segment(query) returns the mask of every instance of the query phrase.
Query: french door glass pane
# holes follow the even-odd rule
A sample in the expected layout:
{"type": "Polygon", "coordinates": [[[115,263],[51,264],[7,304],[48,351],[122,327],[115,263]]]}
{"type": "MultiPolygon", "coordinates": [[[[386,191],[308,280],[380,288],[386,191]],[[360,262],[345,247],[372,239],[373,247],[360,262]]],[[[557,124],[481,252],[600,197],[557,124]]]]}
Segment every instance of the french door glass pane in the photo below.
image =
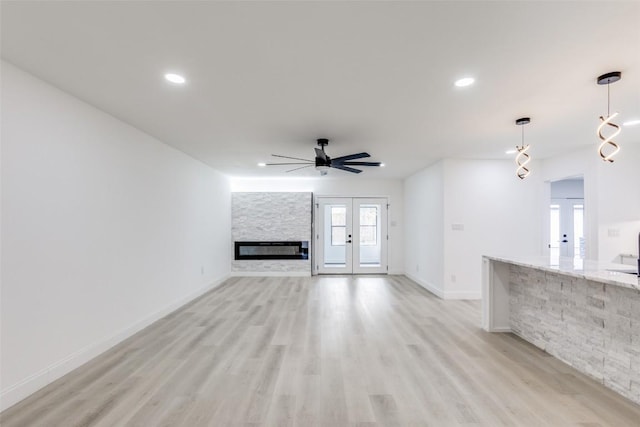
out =
{"type": "Polygon", "coordinates": [[[331,246],[344,246],[346,243],[346,207],[342,206],[331,206],[331,246]]]}
{"type": "Polygon", "coordinates": [[[345,205],[325,205],[324,220],[325,227],[324,231],[324,267],[338,267],[343,268],[346,264],[346,214],[347,210],[345,205]]]}
{"type": "Polygon", "coordinates": [[[331,226],[331,246],[344,246],[346,243],[346,227],[342,226],[331,226]]]}
{"type": "Polygon", "coordinates": [[[375,246],[377,243],[377,226],[360,226],[360,246],[375,246]]]}
{"type": "Polygon", "coordinates": [[[346,207],[342,206],[331,206],[331,222],[332,226],[346,226],[346,207]]]}
{"type": "Polygon", "coordinates": [[[380,213],[381,205],[369,205],[361,204],[359,208],[359,228],[360,258],[359,262],[361,267],[379,267],[381,262],[380,227],[379,228],[380,213]]]}
{"type": "Polygon", "coordinates": [[[377,245],[378,214],[377,207],[374,206],[360,205],[360,245],[367,246],[373,246],[377,245]]]}

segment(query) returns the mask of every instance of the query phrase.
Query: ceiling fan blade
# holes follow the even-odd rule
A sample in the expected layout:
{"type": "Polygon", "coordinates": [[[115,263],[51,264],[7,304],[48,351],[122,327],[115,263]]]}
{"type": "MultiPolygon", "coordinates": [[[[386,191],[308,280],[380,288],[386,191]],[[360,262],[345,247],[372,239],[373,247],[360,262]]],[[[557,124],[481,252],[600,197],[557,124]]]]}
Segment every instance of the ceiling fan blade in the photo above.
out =
{"type": "Polygon", "coordinates": [[[325,152],[322,150],[318,148],[314,148],[316,153],[316,156],[320,158],[324,161],[326,162],[327,161],[327,157],[325,152]]]}
{"type": "Polygon", "coordinates": [[[344,165],[361,166],[381,166],[381,162],[360,162],[356,161],[354,162],[344,162],[340,163],[340,165],[344,165]]]}
{"type": "Polygon", "coordinates": [[[308,162],[294,162],[290,163],[268,163],[264,164],[267,166],[280,165],[307,165],[311,166],[315,164],[316,163],[308,162]]]}
{"type": "Polygon", "coordinates": [[[286,156],[273,154],[271,155],[275,157],[290,159],[299,160],[310,162],[314,162],[313,161],[308,159],[304,159],[293,157],[286,156]]]}
{"type": "Polygon", "coordinates": [[[339,165],[341,164],[335,165],[333,164],[329,167],[343,170],[349,172],[355,173],[359,173],[363,172],[361,170],[345,166],[339,165]]]}
{"type": "Polygon", "coordinates": [[[363,158],[370,157],[369,153],[363,152],[362,153],[358,153],[345,156],[338,157],[332,159],[332,162],[336,162],[341,163],[345,161],[363,158]]]}
{"type": "Polygon", "coordinates": [[[311,164],[309,165],[308,165],[300,167],[285,171],[286,173],[295,171],[300,169],[307,168],[315,165],[311,164]]]}

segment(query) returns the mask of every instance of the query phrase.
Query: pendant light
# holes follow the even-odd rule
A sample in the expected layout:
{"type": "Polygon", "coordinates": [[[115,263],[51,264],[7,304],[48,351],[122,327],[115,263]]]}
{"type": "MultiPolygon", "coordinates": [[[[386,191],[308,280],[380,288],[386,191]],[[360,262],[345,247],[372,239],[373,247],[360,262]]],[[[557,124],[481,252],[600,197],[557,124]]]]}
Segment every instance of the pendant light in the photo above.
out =
{"type": "Polygon", "coordinates": [[[602,85],[607,85],[607,117],[599,116],[601,122],[597,129],[597,136],[602,141],[599,146],[598,152],[603,161],[612,163],[614,161],[613,157],[617,154],[620,149],[618,145],[613,140],[613,138],[617,137],[621,131],[620,126],[611,121],[618,115],[618,111],[611,115],[610,112],[610,84],[616,82],[621,79],[621,72],[615,71],[601,75],[597,79],[597,84],[602,85]],[[603,136],[602,131],[605,126],[610,126],[616,130],[608,137],[603,136]],[[603,152],[607,148],[607,153],[603,152]]]}
{"type": "Polygon", "coordinates": [[[530,117],[524,117],[518,119],[515,121],[516,125],[522,126],[522,133],[521,146],[516,146],[517,154],[515,160],[517,167],[516,174],[520,179],[524,179],[530,174],[530,170],[526,166],[531,160],[530,155],[526,152],[530,149],[530,145],[525,146],[524,141],[524,125],[530,123],[530,117]]]}

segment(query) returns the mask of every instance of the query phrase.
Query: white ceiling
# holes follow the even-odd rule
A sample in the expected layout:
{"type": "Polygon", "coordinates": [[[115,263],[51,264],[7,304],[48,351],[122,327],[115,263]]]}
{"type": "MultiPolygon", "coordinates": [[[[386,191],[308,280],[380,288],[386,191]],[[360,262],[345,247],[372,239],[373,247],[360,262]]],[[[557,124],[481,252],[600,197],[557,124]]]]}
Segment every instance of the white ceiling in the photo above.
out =
{"type": "MultiPolygon", "coordinates": [[[[612,109],[621,111],[619,122],[640,117],[640,2],[258,2],[115,2],[61,2],[2,2],[2,58],[123,120],[231,176],[284,176],[285,167],[257,168],[256,163],[274,161],[272,153],[312,159],[316,137],[332,139],[327,151],[333,157],[367,150],[373,161],[385,161],[387,168],[368,168],[360,177],[403,178],[444,157],[485,158],[509,158],[503,152],[520,142],[520,129],[513,121],[523,115],[533,118],[524,133],[534,158],[542,158],[598,143],[595,134],[599,114],[606,113],[606,87],[595,85],[597,75],[616,70],[624,72],[622,80],[612,85],[612,109]],[[189,84],[179,88],[166,83],[162,75],[170,70],[184,74],[189,84]],[[475,76],[477,84],[465,89],[455,88],[452,82],[463,76],[475,76]]],[[[625,128],[618,141],[624,150],[624,143],[640,143],[640,126],[625,128]]],[[[311,168],[287,175],[317,175],[311,168]]],[[[334,175],[351,176],[340,170],[334,175]]]]}

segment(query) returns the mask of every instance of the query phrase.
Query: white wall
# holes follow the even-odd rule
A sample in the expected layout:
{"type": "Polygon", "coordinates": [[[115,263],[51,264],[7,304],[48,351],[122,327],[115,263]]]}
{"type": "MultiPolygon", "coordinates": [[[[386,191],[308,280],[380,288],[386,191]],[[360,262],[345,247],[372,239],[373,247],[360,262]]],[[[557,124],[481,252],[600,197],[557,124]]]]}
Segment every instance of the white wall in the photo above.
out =
{"type": "Polygon", "coordinates": [[[440,297],[444,298],[444,203],[443,162],[438,163],[406,179],[404,184],[405,196],[405,227],[406,231],[405,242],[405,274],[412,279],[440,297]]]}
{"type": "Polygon", "coordinates": [[[550,195],[550,199],[584,199],[584,181],[581,176],[579,179],[571,178],[573,179],[565,179],[551,182],[550,195]]]}
{"type": "MultiPolygon", "coordinates": [[[[408,231],[405,238],[406,274],[413,279],[442,298],[453,299],[480,299],[481,281],[481,259],[484,254],[502,255],[531,254],[539,253],[541,221],[541,191],[535,180],[529,178],[523,181],[516,177],[512,161],[492,160],[468,160],[446,159],[408,178],[405,182],[405,226],[408,231]]],[[[537,166],[534,161],[532,171],[537,166]]]]}
{"type": "Polygon", "coordinates": [[[634,130],[638,136],[635,140],[627,140],[625,144],[621,143],[621,149],[614,162],[609,164],[598,159],[598,259],[605,261],[619,261],[618,254],[633,254],[639,257],[638,238],[640,231],[640,131],[636,128],[634,130]]]}
{"type": "Polygon", "coordinates": [[[5,408],[96,355],[219,282],[229,274],[231,260],[230,235],[230,194],[228,180],[210,168],[124,123],[4,62],[2,62],[2,289],[1,312],[2,354],[0,370],[1,407],[5,408]]]}
{"type": "MultiPolygon", "coordinates": [[[[633,128],[622,128],[628,139],[620,140],[621,150],[613,163],[607,163],[601,160],[597,153],[597,143],[571,153],[544,160],[542,164],[542,179],[548,188],[550,181],[580,175],[584,175],[585,220],[586,258],[606,261],[619,261],[618,254],[638,254],[638,233],[640,233],[640,191],[637,186],[640,181],[640,136],[638,130],[633,128]]],[[[548,223],[548,212],[545,219],[548,223]]]]}
{"type": "Polygon", "coordinates": [[[249,191],[254,192],[274,192],[279,191],[314,192],[314,197],[321,196],[350,196],[367,197],[384,196],[389,198],[389,228],[388,261],[390,274],[404,274],[404,268],[404,228],[403,224],[404,216],[404,193],[403,182],[399,180],[368,179],[364,176],[351,177],[342,179],[327,176],[314,178],[304,177],[280,178],[231,178],[231,190],[235,192],[249,191]]]}
{"type": "Polygon", "coordinates": [[[541,208],[543,199],[540,184],[536,179],[538,162],[531,162],[531,176],[521,181],[515,174],[513,162],[509,160],[469,160],[445,159],[444,164],[444,280],[445,298],[468,299],[480,298],[482,255],[540,255],[542,233],[541,208]]]}

